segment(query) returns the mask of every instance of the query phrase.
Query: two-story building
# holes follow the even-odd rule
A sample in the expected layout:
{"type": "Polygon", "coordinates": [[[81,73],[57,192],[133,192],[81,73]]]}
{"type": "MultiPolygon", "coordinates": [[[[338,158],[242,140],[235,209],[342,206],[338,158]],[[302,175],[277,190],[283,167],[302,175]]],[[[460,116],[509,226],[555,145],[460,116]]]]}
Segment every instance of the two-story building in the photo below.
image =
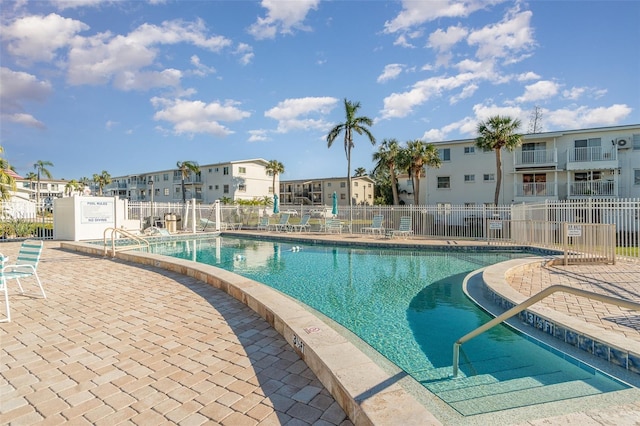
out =
{"type": "MultiPolygon", "coordinates": [[[[345,177],[332,177],[330,178],[290,180],[284,180],[280,182],[280,203],[285,204],[326,205],[331,205],[333,201],[333,193],[336,192],[339,205],[349,206],[347,186],[349,180],[345,177]]],[[[374,195],[374,189],[375,181],[368,176],[351,177],[352,186],[351,191],[353,205],[373,205],[374,195]]]]}
{"type": "MultiPolygon", "coordinates": [[[[233,201],[242,200],[249,200],[273,195],[272,176],[266,172],[267,161],[263,159],[250,159],[228,162],[199,165],[200,172],[196,173],[190,171],[184,181],[186,201],[195,198],[198,202],[211,203],[219,199],[226,198],[233,201]]],[[[116,196],[133,201],[177,202],[181,202],[183,198],[182,189],[182,173],[178,168],[158,171],[152,171],[122,176],[112,177],[112,182],[103,189],[104,194],[108,196],[116,196]]],[[[276,185],[278,185],[278,176],[276,176],[276,185]]]]}
{"type": "MultiPolygon", "coordinates": [[[[640,198],[640,124],[588,129],[550,132],[523,135],[522,144],[512,152],[502,149],[502,181],[499,204],[504,204],[550,200],[565,200],[589,198],[640,198]]],[[[456,204],[493,204],[496,181],[496,160],[494,151],[485,152],[475,147],[475,139],[461,140],[435,142],[442,162],[441,168],[426,168],[426,184],[421,184],[420,203],[431,204],[443,203],[456,204]]]]}

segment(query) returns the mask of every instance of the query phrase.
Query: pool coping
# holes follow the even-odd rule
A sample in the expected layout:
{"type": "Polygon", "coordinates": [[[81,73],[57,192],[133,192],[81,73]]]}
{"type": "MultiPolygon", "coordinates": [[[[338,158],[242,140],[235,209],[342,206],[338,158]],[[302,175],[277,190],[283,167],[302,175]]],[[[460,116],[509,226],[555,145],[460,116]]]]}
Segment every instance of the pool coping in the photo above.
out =
{"type": "MultiPolygon", "coordinates": [[[[144,265],[149,265],[195,278],[228,294],[247,306],[258,314],[280,334],[314,373],[356,425],[379,425],[392,424],[415,425],[442,425],[440,421],[409,392],[396,382],[399,380],[386,372],[351,342],[310,312],[304,309],[293,299],[263,284],[211,265],[156,254],[128,251],[119,251],[114,258],[144,265]]],[[[101,256],[105,253],[101,245],[83,242],[60,242],[60,248],[92,255],[101,256]]]]}
{"type": "MultiPolygon", "coordinates": [[[[601,329],[578,318],[572,317],[541,305],[534,304],[514,317],[524,323],[561,341],[635,374],[640,374],[640,343],[615,333],[606,333],[601,329]]],[[[486,267],[482,273],[482,280],[492,302],[505,311],[527,300],[529,297],[520,293],[509,284],[507,278],[518,269],[535,267],[557,260],[549,257],[532,257],[510,260],[486,267]]]]}

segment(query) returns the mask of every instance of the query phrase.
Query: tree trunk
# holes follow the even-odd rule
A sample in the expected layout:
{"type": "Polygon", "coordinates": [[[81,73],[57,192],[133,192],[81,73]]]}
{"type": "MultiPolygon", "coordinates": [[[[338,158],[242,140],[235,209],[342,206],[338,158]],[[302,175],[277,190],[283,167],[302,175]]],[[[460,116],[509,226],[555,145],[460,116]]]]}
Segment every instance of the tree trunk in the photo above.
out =
{"type": "Polygon", "coordinates": [[[183,177],[181,182],[182,196],[183,204],[186,204],[186,191],[184,177],[183,177]]]}
{"type": "Polygon", "coordinates": [[[413,176],[414,182],[414,205],[418,205],[419,203],[419,199],[420,179],[420,172],[416,171],[413,176]]]}
{"type": "Polygon", "coordinates": [[[501,162],[501,150],[496,148],[496,186],[494,198],[494,205],[497,206],[499,201],[500,190],[502,177],[501,162]]]}
{"type": "Polygon", "coordinates": [[[393,166],[390,170],[391,183],[392,187],[393,201],[394,205],[398,205],[399,203],[398,191],[397,186],[397,180],[393,166]]]}

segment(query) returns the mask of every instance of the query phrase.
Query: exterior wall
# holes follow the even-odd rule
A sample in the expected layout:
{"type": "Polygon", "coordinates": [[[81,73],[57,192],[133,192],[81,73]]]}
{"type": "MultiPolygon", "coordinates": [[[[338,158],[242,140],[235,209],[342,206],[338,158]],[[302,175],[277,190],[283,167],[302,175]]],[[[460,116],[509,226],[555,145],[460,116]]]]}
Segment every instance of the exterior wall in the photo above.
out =
{"type": "MultiPolygon", "coordinates": [[[[502,150],[502,168],[503,172],[499,203],[504,204],[541,201],[546,199],[556,200],[592,198],[640,198],[640,125],[623,126],[523,135],[523,144],[512,152],[502,150]]],[[[496,161],[494,152],[483,152],[474,147],[474,139],[434,142],[444,158],[440,169],[426,168],[426,181],[421,181],[420,194],[421,203],[429,204],[446,203],[456,204],[471,203],[478,204],[493,203],[495,189],[496,161]]]]}
{"type": "MultiPolygon", "coordinates": [[[[333,192],[336,192],[338,199],[338,204],[345,206],[349,205],[346,177],[336,177],[332,178],[281,181],[279,186],[280,198],[280,203],[287,204],[324,205],[331,205],[333,201],[333,192]]],[[[365,203],[372,206],[374,198],[374,181],[366,175],[361,177],[352,177],[352,192],[351,190],[354,205],[365,203]]]]}

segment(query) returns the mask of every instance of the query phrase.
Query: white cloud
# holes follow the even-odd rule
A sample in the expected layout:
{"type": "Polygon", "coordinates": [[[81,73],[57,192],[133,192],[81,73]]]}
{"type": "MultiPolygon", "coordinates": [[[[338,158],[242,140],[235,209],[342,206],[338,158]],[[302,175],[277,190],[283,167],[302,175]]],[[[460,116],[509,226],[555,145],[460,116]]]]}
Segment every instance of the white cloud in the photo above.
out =
{"type": "Polygon", "coordinates": [[[530,71],[528,72],[517,75],[516,79],[521,82],[526,81],[532,80],[536,80],[541,79],[539,75],[533,72],[530,71]]]}
{"type": "Polygon", "coordinates": [[[576,100],[584,96],[588,96],[596,99],[602,97],[607,93],[607,89],[601,89],[586,87],[573,87],[570,89],[565,90],[561,93],[563,97],[570,100],[576,100]]]}
{"type": "Polygon", "coordinates": [[[608,107],[598,107],[592,108],[583,106],[572,109],[567,108],[550,111],[545,114],[545,119],[549,124],[559,128],[568,129],[575,129],[601,126],[616,125],[630,115],[633,109],[625,104],[615,104],[608,107]]]}
{"type": "Polygon", "coordinates": [[[259,17],[256,22],[248,28],[248,32],[257,39],[270,39],[275,37],[278,33],[283,34],[292,34],[294,29],[306,31],[310,29],[303,23],[307,15],[310,10],[316,10],[320,0],[302,0],[292,1],[270,0],[262,0],[262,5],[267,11],[267,15],[263,18],[259,17]]]}
{"type": "Polygon", "coordinates": [[[382,119],[404,117],[410,114],[415,106],[421,105],[433,97],[441,95],[443,91],[455,89],[470,83],[476,77],[471,73],[464,73],[450,77],[440,76],[427,79],[415,83],[411,90],[401,93],[394,93],[388,96],[384,100],[384,107],[381,113],[382,119]]]}
{"type": "Polygon", "coordinates": [[[325,129],[329,124],[321,118],[317,119],[305,118],[310,115],[315,114],[322,116],[327,114],[334,108],[338,101],[338,99],[330,97],[305,97],[307,98],[288,99],[277,104],[278,105],[265,112],[264,116],[278,120],[278,125],[277,132],[284,133],[294,130],[307,129],[325,129]]]}
{"type": "Polygon", "coordinates": [[[477,91],[479,87],[477,84],[473,83],[464,87],[462,91],[458,94],[450,97],[450,104],[454,104],[463,99],[466,99],[471,97],[477,91]]]}
{"type": "Polygon", "coordinates": [[[59,10],[70,9],[75,8],[96,6],[107,3],[114,3],[114,0],[51,0],[51,2],[55,4],[59,10]]]}
{"type": "MultiPolygon", "coordinates": [[[[113,36],[108,33],[102,33],[86,38],[76,38],[69,52],[68,83],[75,85],[95,85],[106,84],[113,81],[115,87],[124,90],[146,90],[157,87],[179,87],[183,73],[175,69],[167,69],[160,71],[147,71],[143,69],[155,65],[159,50],[154,46],[162,44],[188,43],[215,52],[231,45],[231,40],[218,36],[208,37],[202,19],[195,22],[166,21],[160,26],[143,24],[129,34],[113,36]]],[[[200,68],[201,73],[205,70],[200,68]]]]}
{"type": "Polygon", "coordinates": [[[239,44],[234,53],[240,57],[239,62],[243,65],[248,65],[252,61],[254,57],[253,48],[249,45],[245,43],[239,43],[239,44]]]}
{"type": "Polygon", "coordinates": [[[268,141],[269,139],[267,130],[261,129],[257,130],[251,130],[248,132],[250,136],[248,140],[250,142],[259,142],[268,141]]]}
{"type": "Polygon", "coordinates": [[[155,97],[151,99],[152,105],[158,110],[154,115],[154,120],[159,121],[166,121],[173,124],[173,132],[176,134],[185,134],[208,133],[217,136],[225,136],[234,133],[219,122],[232,122],[241,120],[250,116],[251,114],[236,107],[237,103],[233,101],[207,103],[200,101],[189,101],[181,99],[172,99],[155,97]]]}
{"type": "Polygon", "coordinates": [[[476,57],[482,60],[492,58],[503,58],[518,52],[532,48],[534,44],[533,33],[530,24],[532,12],[528,11],[524,11],[508,17],[499,23],[488,25],[479,30],[471,31],[468,38],[468,42],[470,46],[478,46],[476,54],[476,57]]]}
{"type": "Polygon", "coordinates": [[[40,102],[45,101],[50,95],[52,91],[51,83],[45,81],[40,81],[34,76],[24,72],[14,71],[5,67],[0,67],[0,113],[3,120],[21,124],[32,127],[43,128],[44,124],[31,115],[24,112],[25,108],[24,103],[33,101],[40,102]]]}
{"type": "Polygon", "coordinates": [[[110,130],[118,125],[119,123],[115,121],[109,120],[105,123],[105,128],[108,130],[110,130]]]}
{"type": "Polygon", "coordinates": [[[385,33],[393,33],[406,31],[411,28],[441,18],[465,17],[475,11],[490,5],[499,3],[505,0],[466,0],[462,1],[456,0],[438,0],[426,1],[402,0],[403,9],[393,20],[385,22],[384,29],[385,33]]]}
{"type": "Polygon", "coordinates": [[[377,78],[377,82],[381,83],[390,80],[395,79],[402,71],[404,66],[401,64],[390,64],[386,65],[382,74],[377,78]]]}
{"type": "Polygon", "coordinates": [[[40,61],[53,61],[56,57],[57,51],[68,46],[77,33],[88,30],[89,26],[79,21],[62,17],[56,14],[50,14],[44,17],[35,15],[19,18],[8,25],[2,27],[3,38],[6,42],[8,51],[14,56],[27,62],[40,61]]]}
{"type": "Polygon", "coordinates": [[[514,99],[518,102],[530,102],[547,99],[551,98],[557,95],[559,91],[559,85],[554,82],[546,80],[542,80],[530,85],[525,86],[525,93],[521,96],[514,99]]]}
{"type": "Polygon", "coordinates": [[[195,66],[195,70],[190,71],[195,75],[197,75],[202,77],[206,76],[210,74],[214,74],[216,71],[214,67],[207,66],[203,64],[200,59],[197,55],[192,55],[190,59],[191,64],[195,66]]]}
{"type": "Polygon", "coordinates": [[[428,42],[429,40],[428,46],[440,52],[444,52],[452,48],[456,44],[465,38],[468,34],[468,30],[459,25],[450,27],[445,31],[438,29],[429,36],[428,42]]]}

